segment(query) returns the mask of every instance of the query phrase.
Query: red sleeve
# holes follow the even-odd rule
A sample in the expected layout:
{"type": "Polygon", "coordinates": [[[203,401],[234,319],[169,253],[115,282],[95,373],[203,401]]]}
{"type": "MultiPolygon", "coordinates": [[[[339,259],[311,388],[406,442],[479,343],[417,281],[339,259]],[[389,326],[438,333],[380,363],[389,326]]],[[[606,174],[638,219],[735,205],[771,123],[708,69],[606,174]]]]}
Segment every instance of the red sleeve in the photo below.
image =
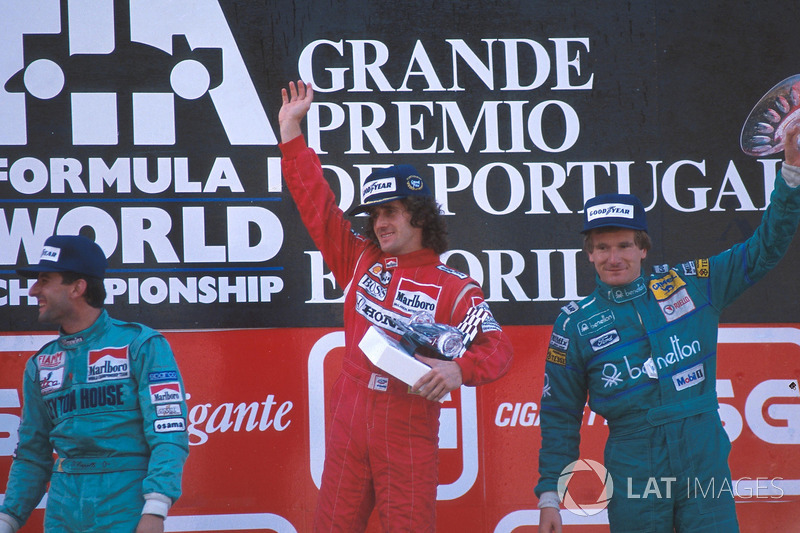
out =
{"type": "Polygon", "coordinates": [[[297,206],[304,224],[316,246],[321,252],[325,261],[341,287],[345,287],[350,281],[358,259],[369,241],[351,232],[351,225],[337,205],[333,193],[323,175],[321,163],[313,150],[307,147],[303,136],[299,136],[279,146],[282,152],[282,173],[291,194],[297,206]]]}
{"type": "MultiPolygon", "coordinates": [[[[481,325],[476,336],[463,356],[454,360],[461,368],[463,383],[468,386],[476,386],[496,380],[506,374],[510,367],[513,353],[511,341],[503,331],[490,313],[481,325]]],[[[488,310],[488,305],[484,300],[482,290],[475,284],[456,304],[453,316],[453,325],[458,325],[471,307],[480,305],[488,310]]]]}

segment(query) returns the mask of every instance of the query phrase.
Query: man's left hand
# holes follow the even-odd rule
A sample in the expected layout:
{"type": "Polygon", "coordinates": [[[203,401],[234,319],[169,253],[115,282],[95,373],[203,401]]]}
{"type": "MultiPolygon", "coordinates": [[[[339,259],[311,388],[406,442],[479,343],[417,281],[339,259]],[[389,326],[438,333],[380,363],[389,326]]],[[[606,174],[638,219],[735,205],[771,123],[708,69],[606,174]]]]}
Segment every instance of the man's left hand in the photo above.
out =
{"type": "Polygon", "coordinates": [[[164,533],[164,519],[163,517],[151,514],[143,514],[136,528],[135,533],[164,533]]]}
{"type": "Polygon", "coordinates": [[[413,386],[412,391],[419,394],[429,400],[438,402],[451,391],[461,386],[463,382],[461,370],[459,365],[452,361],[444,361],[415,354],[416,359],[431,367],[431,370],[421,377],[413,386]]]}

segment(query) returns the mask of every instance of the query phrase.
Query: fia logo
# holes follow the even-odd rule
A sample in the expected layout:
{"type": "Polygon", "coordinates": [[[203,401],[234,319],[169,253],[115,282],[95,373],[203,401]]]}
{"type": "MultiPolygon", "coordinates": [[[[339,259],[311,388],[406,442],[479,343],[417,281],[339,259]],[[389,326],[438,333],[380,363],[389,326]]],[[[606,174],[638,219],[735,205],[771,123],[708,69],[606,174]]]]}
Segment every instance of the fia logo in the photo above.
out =
{"type": "Polygon", "coordinates": [[[4,118],[0,132],[0,145],[27,145],[29,140],[29,125],[33,124],[52,132],[64,131],[74,145],[175,145],[177,138],[178,109],[196,106],[215,113],[232,145],[274,145],[278,142],[217,0],[196,0],[188,11],[184,3],[152,0],[40,0],[35,2],[4,2],[0,8],[4,30],[0,34],[0,115],[4,118]]]}

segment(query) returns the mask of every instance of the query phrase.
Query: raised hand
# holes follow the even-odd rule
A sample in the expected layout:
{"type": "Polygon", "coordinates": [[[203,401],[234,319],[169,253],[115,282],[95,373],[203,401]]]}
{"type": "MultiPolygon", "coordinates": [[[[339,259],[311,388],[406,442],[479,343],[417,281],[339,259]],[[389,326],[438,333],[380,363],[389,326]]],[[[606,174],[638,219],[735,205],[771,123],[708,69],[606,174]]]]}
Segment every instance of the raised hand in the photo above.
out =
{"type": "Polygon", "coordinates": [[[313,101],[313,87],[299,79],[298,82],[290,82],[288,92],[286,88],[281,89],[282,105],[278,116],[280,127],[281,142],[284,143],[302,134],[300,124],[302,120],[306,115],[313,101]]]}
{"type": "Polygon", "coordinates": [[[784,155],[786,163],[795,166],[800,166],[800,148],[797,143],[800,132],[800,123],[796,123],[790,127],[786,132],[786,136],[784,142],[784,155]]]}

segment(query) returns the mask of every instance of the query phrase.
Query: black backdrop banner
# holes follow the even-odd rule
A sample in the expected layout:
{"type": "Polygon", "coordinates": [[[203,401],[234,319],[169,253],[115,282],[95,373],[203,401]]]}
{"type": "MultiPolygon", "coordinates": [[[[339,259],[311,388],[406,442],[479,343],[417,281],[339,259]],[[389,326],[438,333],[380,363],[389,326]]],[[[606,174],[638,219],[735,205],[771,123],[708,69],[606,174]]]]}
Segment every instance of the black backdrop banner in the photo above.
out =
{"type": "MultiPolygon", "coordinates": [[[[414,164],[435,192],[449,223],[451,249],[446,262],[479,280],[498,320],[505,325],[550,325],[563,304],[589,294],[595,275],[580,248],[581,207],[586,199],[603,192],[634,192],[645,204],[654,245],[649,264],[676,263],[717,253],[748,237],[757,226],[781,162],[781,154],[756,159],[741,152],[738,138],[745,119],[762,94],[781,80],[798,73],[798,5],[785,2],[512,2],[262,1],[146,1],[51,1],[2,3],[0,15],[0,331],[39,330],[27,282],[14,274],[14,266],[36,261],[47,235],[79,232],[97,240],[110,259],[108,310],[117,318],[142,321],[162,329],[334,326],[341,324],[340,292],[306,233],[280,175],[277,123],[281,87],[302,77],[318,91],[305,129],[344,210],[358,200],[361,181],[376,167],[400,163],[414,164]]],[[[800,322],[799,246],[794,245],[781,264],[723,314],[725,323],[800,322]]]]}

